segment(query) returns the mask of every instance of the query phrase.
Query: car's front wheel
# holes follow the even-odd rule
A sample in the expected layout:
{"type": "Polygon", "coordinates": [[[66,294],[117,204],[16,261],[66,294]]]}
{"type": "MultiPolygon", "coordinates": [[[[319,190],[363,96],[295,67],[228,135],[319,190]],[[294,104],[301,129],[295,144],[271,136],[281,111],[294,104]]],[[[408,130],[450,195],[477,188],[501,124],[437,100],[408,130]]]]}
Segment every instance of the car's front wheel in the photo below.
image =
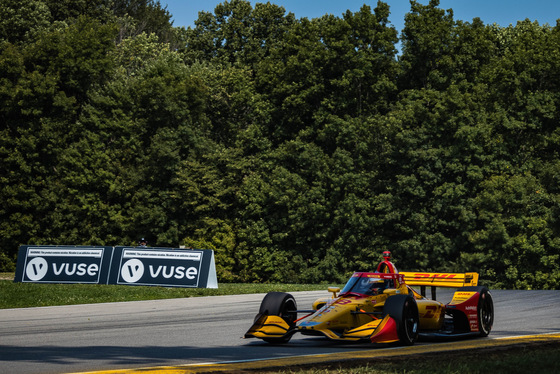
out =
{"type": "MultiPolygon", "coordinates": [[[[259,310],[259,315],[275,315],[280,317],[286,321],[291,327],[293,327],[297,318],[297,304],[294,297],[291,294],[282,292],[270,292],[264,297],[259,310]]],[[[275,344],[280,344],[288,342],[292,336],[290,335],[280,338],[265,338],[264,341],[275,344]]]]}
{"type": "Polygon", "coordinates": [[[418,308],[414,298],[408,295],[393,295],[386,299],[383,311],[383,316],[388,315],[394,319],[397,325],[397,333],[399,338],[399,342],[404,345],[413,345],[418,338],[419,318],[418,308]]]}

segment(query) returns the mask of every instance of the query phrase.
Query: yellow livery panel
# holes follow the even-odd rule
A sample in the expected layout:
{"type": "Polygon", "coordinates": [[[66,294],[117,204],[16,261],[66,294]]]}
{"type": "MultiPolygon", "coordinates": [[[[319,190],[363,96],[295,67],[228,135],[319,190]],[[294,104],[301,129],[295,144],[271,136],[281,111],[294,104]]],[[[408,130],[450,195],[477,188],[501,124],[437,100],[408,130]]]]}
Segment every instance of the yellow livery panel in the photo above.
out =
{"type": "Polygon", "coordinates": [[[270,315],[266,315],[259,318],[246,334],[246,337],[267,338],[283,337],[289,331],[290,327],[285,320],[278,316],[270,315]]]}
{"type": "Polygon", "coordinates": [[[476,286],[478,283],[478,273],[470,272],[472,273],[437,273],[415,272],[400,272],[404,277],[406,284],[413,286],[422,286],[445,287],[451,287],[456,288],[468,286],[476,286]]]}

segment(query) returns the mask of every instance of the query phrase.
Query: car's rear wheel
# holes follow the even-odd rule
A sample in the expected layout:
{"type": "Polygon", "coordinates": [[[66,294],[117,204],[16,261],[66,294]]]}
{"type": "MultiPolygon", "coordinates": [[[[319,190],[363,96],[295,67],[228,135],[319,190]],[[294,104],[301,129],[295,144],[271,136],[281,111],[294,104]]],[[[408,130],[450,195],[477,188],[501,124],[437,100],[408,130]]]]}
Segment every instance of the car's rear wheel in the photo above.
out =
{"type": "MultiPolygon", "coordinates": [[[[259,310],[259,315],[275,315],[282,318],[292,327],[294,326],[297,318],[297,305],[295,299],[291,294],[282,292],[270,292],[264,297],[259,310]]],[[[280,338],[265,338],[264,341],[275,344],[281,344],[290,341],[291,335],[288,336],[280,338]]]]}
{"type": "Polygon", "coordinates": [[[477,306],[478,325],[479,335],[483,337],[488,336],[491,330],[493,325],[494,315],[494,310],[493,299],[489,291],[486,287],[482,286],[471,286],[469,287],[463,287],[458,290],[459,291],[479,292],[479,296],[477,306]]]}
{"type": "Polygon", "coordinates": [[[419,317],[418,308],[414,298],[408,295],[393,295],[386,299],[383,311],[383,316],[388,315],[394,319],[397,325],[397,333],[399,338],[399,342],[404,345],[413,345],[418,337],[419,317]]]}

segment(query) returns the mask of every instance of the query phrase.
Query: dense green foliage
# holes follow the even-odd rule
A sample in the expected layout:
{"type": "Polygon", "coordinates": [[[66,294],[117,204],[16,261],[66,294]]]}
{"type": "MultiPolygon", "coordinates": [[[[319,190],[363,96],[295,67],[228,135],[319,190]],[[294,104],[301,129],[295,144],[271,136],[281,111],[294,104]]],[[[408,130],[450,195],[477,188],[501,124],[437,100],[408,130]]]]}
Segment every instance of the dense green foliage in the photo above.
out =
{"type": "Polygon", "coordinates": [[[431,271],[476,271],[494,287],[560,289],[560,28],[525,20],[509,27],[454,20],[452,10],[442,10],[437,0],[424,5],[413,0],[400,37],[390,22],[388,5],[380,1],[374,9],[364,5],[359,11],[300,20],[280,6],[238,0],[224,1],[213,13],[201,12],[194,28],[173,28],[168,11],[153,0],[0,1],[0,261],[0,267],[11,270],[19,244],[131,245],[142,235],[155,247],[185,245],[216,250],[219,282],[341,282],[353,271],[374,268],[384,248],[392,251],[399,269],[431,271]]]}

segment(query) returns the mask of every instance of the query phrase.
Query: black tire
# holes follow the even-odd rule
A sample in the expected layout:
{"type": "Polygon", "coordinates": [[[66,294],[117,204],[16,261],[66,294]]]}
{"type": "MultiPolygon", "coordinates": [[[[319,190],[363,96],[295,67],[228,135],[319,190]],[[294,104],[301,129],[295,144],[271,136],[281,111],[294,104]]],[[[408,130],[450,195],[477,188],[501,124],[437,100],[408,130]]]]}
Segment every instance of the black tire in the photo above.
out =
{"type": "Polygon", "coordinates": [[[491,330],[493,325],[494,315],[494,310],[493,299],[489,291],[486,287],[482,286],[471,286],[469,287],[463,287],[457,290],[459,291],[474,292],[479,292],[479,297],[477,305],[477,310],[479,331],[479,335],[482,337],[488,336],[491,330]]]}
{"type": "MultiPolygon", "coordinates": [[[[295,299],[291,294],[282,292],[270,292],[264,297],[259,310],[259,315],[275,315],[280,317],[286,321],[290,326],[290,328],[294,327],[297,316],[297,305],[295,299]]],[[[281,338],[269,338],[263,339],[264,341],[275,344],[282,344],[288,342],[292,336],[291,335],[281,338]]]]}
{"type": "Polygon", "coordinates": [[[419,318],[418,308],[414,298],[408,295],[395,295],[389,297],[385,302],[383,310],[383,318],[388,314],[396,321],[397,327],[397,332],[399,339],[399,343],[405,345],[413,345],[418,338],[419,318]]]}

